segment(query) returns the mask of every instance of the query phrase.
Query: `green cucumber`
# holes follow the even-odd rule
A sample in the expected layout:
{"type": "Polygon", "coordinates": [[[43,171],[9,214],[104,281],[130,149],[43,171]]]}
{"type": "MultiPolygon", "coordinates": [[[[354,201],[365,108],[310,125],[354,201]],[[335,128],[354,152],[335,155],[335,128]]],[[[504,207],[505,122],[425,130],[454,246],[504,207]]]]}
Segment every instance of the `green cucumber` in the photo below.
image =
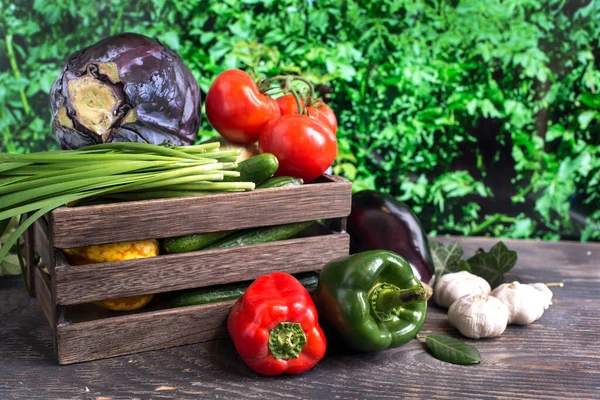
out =
{"type": "Polygon", "coordinates": [[[276,172],[279,165],[277,158],[273,154],[267,153],[263,153],[243,161],[238,164],[237,171],[241,173],[239,177],[230,177],[228,176],[224,177],[223,182],[253,182],[258,184],[267,180],[276,172]]]}
{"type": "Polygon", "coordinates": [[[309,221],[307,222],[303,222],[280,225],[242,230],[217,242],[205,247],[205,249],[217,249],[271,242],[280,240],[284,240],[292,237],[309,227],[314,221],[309,221]]]}
{"type": "Polygon", "coordinates": [[[167,254],[190,252],[202,249],[220,240],[236,231],[223,231],[221,232],[214,232],[181,236],[168,238],[162,240],[162,247],[167,254]]]}
{"type": "MultiPolygon", "coordinates": [[[[169,254],[176,253],[181,253],[195,251],[203,249],[212,244],[238,231],[225,231],[223,232],[215,232],[189,235],[167,238],[162,240],[162,247],[165,252],[169,254]]],[[[258,189],[263,189],[290,186],[298,186],[303,184],[302,179],[282,176],[280,177],[271,178],[261,185],[256,188],[258,189]]]]}
{"type": "MultiPolygon", "coordinates": [[[[177,307],[206,304],[234,300],[238,299],[252,282],[251,280],[237,283],[212,286],[175,292],[169,299],[169,302],[172,307],[177,307]]],[[[317,288],[319,274],[313,272],[293,274],[307,289],[317,288]]]]}
{"type": "Polygon", "coordinates": [[[292,177],[286,176],[281,176],[279,177],[275,177],[268,180],[262,184],[256,187],[256,189],[261,189],[274,188],[294,186],[299,186],[303,184],[303,180],[299,178],[292,177]]]}
{"type": "Polygon", "coordinates": [[[248,287],[249,283],[245,282],[241,283],[211,286],[203,288],[193,289],[176,292],[169,299],[169,304],[173,307],[180,307],[185,306],[206,304],[234,300],[240,297],[248,287]]]}

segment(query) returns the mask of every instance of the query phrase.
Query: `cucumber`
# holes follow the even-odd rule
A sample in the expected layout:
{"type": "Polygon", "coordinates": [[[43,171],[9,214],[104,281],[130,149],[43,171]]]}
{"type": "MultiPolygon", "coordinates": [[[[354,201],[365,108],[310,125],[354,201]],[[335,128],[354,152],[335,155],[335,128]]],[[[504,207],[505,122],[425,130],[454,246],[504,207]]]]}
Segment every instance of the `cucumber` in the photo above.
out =
{"type": "Polygon", "coordinates": [[[176,253],[181,253],[194,251],[202,249],[222,239],[236,231],[223,231],[221,232],[213,232],[200,234],[196,234],[167,238],[162,240],[162,247],[165,252],[169,254],[176,253]]]}
{"type": "Polygon", "coordinates": [[[267,227],[247,229],[234,234],[208,246],[204,249],[214,249],[227,248],[239,246],[271,242],[280,240],[284,240],[292,237],[309,227],[314,221],[308,221],[267,227]]]}
{"type": "MultiPolygon", "coordinates": [[[[178,253],[186,253],[189,251],[201,250],[218,241],[239,231],[226,231],[220,232],[201,233],[193,235],[188,235],[162,239],[162,248],[167,254],[178,253]]],[[[290,176],[280,176],[270,179],[256,188],[258,189],[266,189],[289,186],[297,186],[302,185],[302,179],[294,178],[290,176]]]]}
{"type": "Polygon", "coordinates": [[[239,163],[237,169],[240,173],[240,177],[224,177],[223,182],[253,182],[258,184],[267,180],[276,172],[279,165],[277,158],[272,154],[266,152],[243,161],[239,163]]]}
{"type": "MultiPolygon", "coordinates": [[[[252,282],[251,280],[238,283],[212,286],[175,292],[169,299],[169,304],[173,307],[177,307],[206,304],[234,300],[238,299],[252,282]]],[[[319,274],[313,272],[293,274],[307,289],[317,288],[319,274]]]]}
{"type": "Polygon", "coordinates": [[[255,188],[258,189],[262,189],[273,188],[293,186],[299,186],[303,184],[303,180],[299,178],[284,176],[275,177],[268,180],[255,188]]]}
{"type": "Polygon", "coordinates": [[[173,307],[178,307],[213,303],[234,300],[241,296],[249,285],[247,282],[233,284],[212,286],[196,289],[186,290],[174,293],[173,296],[169,298],[169,304],[173,307]]]}
{"type": "MultiPolygon", "coordinates": [[[[163,251],[169,254],[195,251],[203,249],[212,244],[238,231],[226,231],[222,232],[215,232],[199,234],[195,234],[176,237],[168,238],[162,240],[162,247],[163,251]]],[[[302,179],[291,177],[286,177],[282,176],[269,179],[261,185],[256,188],[259,189],[263,189],[290,186],[298,186],[303,184],[302,179]]]]}

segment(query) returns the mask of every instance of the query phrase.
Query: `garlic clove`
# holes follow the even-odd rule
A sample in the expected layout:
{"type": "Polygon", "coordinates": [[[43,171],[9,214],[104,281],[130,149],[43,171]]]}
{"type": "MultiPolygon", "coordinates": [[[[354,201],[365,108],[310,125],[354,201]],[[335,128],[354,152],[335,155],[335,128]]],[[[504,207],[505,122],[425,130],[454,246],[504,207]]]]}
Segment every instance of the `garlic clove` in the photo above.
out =
{"type": "Polygon", "coordinates": [[[480,294],[464,296],[454,302],[451,306],[448,312],[448,316],[449,322],[465,336],[474,339],[500,336],[505,330],[508,323],[509,311],[505,304],[494,297],[480,294]]]}
{"type": "Polygon", "coordinates": [[[465,271],[447,274],[440,277],[435,287],[434,296],[435,303],[442,307],[448,308],[458,299],[466,295],[470,295],[481,294],[486,295],[491,292],[491,288],[487,281],[480,277],[465,271]]]}
{"type": "Polygon", "coordinates": [[[500,285],[490,294],[495,297],[506,305],[509,311],[509,324],[528,325],[539,319],[543,315],[544,311],[549,305],[548,295],[542,291],[530,285],[524,284],[517,282],[513,282],[500,285]]]}
{"type": "Polygon", "coordinates": [[[543,283],[532,283],[534,284],[530,284],[530,286],[539,291],[543,293],[545,297],[545,309],[548,309],[549,307],[552,303],[553,292],[549,289],[547,285],[543,283]]]}

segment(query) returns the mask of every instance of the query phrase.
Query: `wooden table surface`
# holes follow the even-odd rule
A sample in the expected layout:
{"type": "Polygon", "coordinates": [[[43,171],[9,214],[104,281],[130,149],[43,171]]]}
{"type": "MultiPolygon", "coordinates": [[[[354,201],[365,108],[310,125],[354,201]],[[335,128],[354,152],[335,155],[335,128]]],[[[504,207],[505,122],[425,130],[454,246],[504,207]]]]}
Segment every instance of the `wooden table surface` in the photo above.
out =
{"type": "MultiPolygon", "coordinates": [[[[359,353],[343,348],[332,335],[328,335],[328,353],[316,367],[302,375],[266,378],[256,375],[243,364],[229,340],[225,340],[60,367],[54,358],[49,327],[36,301],[27,297],[20,277],[0,279],[0,399],[75,398],[106,399],[130,398],[151,399],[173,398],[266,399],[284,398],[289,399],[402,399],[407,398],[452,399],[463,398],[600,399],[600,244],[561,243],[507,240],[506,245],[518,252],[519,258],[510,278],[528,282],[565,282],[565,288],[553,288],[554,296],[553,304],[540,320],[527,327],[510,326],[500,338],[467,342],[478,346],[484,362],[473,366],[459,366],[440,362],[428,354],[422,342],[415,340],[399,348],[368,354],[359,353]]],[[[438,333],[460,338],[460,334],[448,324],[445,312],[431,305],[422,333],[438,333]]],[[[466,254],[473,254],[478,247],[489,249],[496,240],[475,238],[460,239],[466,254]]]]}

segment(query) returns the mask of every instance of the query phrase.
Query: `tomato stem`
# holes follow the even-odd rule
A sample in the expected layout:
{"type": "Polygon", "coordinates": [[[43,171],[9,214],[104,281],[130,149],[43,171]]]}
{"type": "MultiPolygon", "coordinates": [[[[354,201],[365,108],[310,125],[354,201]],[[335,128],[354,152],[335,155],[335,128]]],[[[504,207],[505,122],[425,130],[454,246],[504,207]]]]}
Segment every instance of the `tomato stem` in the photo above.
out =
{"type": "Polygon", "coordinates": [[[296,102],[298,109],[298,113],[301,114],[305,114],[305,109],[303,109],[300,97],[297,92],[291,84],[289,85],[290,89],[290,90],[296,102]]]}
{"type": "MultiPolygon", "coordinates": [[[[256,81],[256,72],[254,68],[255,67],[250,67],[250,72],[248,73],[252,79],[256,81]]],[[[264,78],[262,78],[257,81],[257,84],[259,80],[264,80],[264,78]]]]}
{"type": "Polygon", "coordinates": [[[298,81],[302,82],[308,86],[309,90],[309,98],[313,98],[315,96],[315,92],[313,84],[307,79],[301,76],[295,75],[277,75],[273,77],[265,80],[261,80],[257,81],[257,85],[258,85],[261,92],[265,91],[270,87],[273,82],[280,81],[284,81],[290,89],[293,81],[298,81]]]}
{"type": "Polygon", "coordinates": [[[292,81],[296,80],[304,83],[308,86],[309,90],[309,98],[314,98],[315,94],[315,92],[313,84],[307,79],[303,77],[299,76],[293,76],[292,81]]]}

